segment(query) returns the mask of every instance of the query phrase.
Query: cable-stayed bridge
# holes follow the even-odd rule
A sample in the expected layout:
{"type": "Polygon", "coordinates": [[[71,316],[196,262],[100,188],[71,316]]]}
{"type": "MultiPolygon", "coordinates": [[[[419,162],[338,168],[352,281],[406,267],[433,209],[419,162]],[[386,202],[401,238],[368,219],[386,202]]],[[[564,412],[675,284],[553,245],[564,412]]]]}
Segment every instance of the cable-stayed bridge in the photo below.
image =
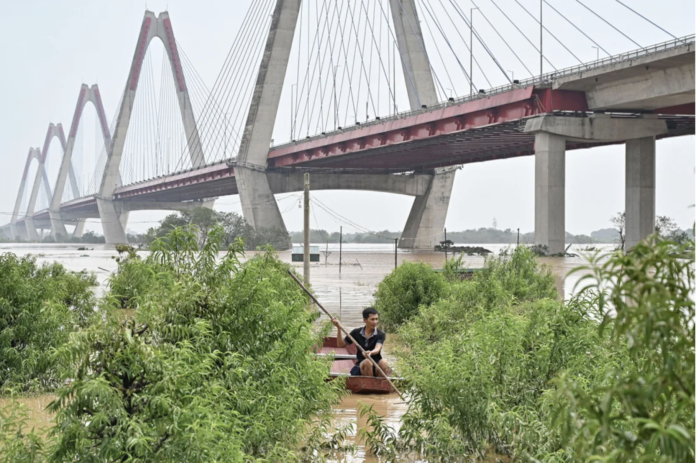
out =
{"type": "MultiPolygon", "coordinates": [[[[79,237],[88,218],[100,218],[107,243],[126,242],[125,228],[130,211],[212,207],[217,197],[239,194],[245,218],[252,226],[285,228],[274,194],[302,190],[302,173],[312,171],[312,189],[371,190],[410,195],[416,197],[399,245],[405,248],[429,248],[440,239],[457,168],[468,163],[535,154],[535,240],[555,253],[565,249],[565,151],[604,144],[626,143],[626,215],[629,246],[654,230],[655,206],[655,139],[694,133],[694,36],[678,37],[650,46],[642,45],[584,2],[576,1],[636,48],[612,55],[555,4],[542,0],[548,14],[558,15],[552,23],[540,21],[518,1],[519,13],[533,18],[546,40],[555,39],[579,64],[558,69],[527,28],[519,27],[514,12],[494,0],[475,8],[530,77],[516,80],[502,67],[500,53],[472,22],[473,10],[466,12],[455,2],[420,0],[357,0],[302,2],[298,0],[256,0],[251,5],[214,85],[207,87],[176,40],[169,14],[145,12],[123,95],[111,123],[107,120],[97,85],[81,87],[67,140],[60,125],[51,124],[42,149],[30,149],[12,219],[2,231],[16,238],[38,240],[40,228],[68,237],[68,224],[79,237]],[[574,27],[608,56],[584,63],[552,31],[562,23],[574,27]],[[88,102],[95,108],[95,148],[89,157],[80,146],[81,120],[88,102]],[[52,184],[48,174],[49,146],[55,138],[61,146],[60,167],[52,184]],[[538,52],[538,64],[521,59],[517,49],[524,45],[538,52]],[[152,42],[161,44],[161,73],[158,81],[152,42]],[[504,75],[503,86],[491,86],[491,69],[504,75]],[[274,143],[282,126],[287,143],[274,143]],[[489,20],[497,10],[504,25],[489,20]]],[[[650,26],[672,34],[624,3],[618,2],[650,26]]]]}

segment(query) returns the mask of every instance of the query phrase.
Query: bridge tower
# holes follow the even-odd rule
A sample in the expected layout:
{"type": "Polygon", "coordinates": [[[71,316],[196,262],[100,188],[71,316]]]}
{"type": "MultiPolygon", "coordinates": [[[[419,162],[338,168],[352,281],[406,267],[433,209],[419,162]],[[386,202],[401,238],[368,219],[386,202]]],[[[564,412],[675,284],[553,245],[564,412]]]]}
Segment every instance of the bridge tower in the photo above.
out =
{"type": "MultiPolygon", "coordinates": [[[[301,0],[277,0],[271,24],[235,168],[235,175],[245,220],[254,227],[286,229],[266,173],[267,157],[296,27],[301,0]]],[[[401,56],[411,109],[437,104],[437,95],[415,5],[414,0],[389,0],[395,26],[398,45],[401,56]]],[[[416,197],[401,240],[400,247],[412,248],[432,247],[433,237],[442,233],[454,177],[454,170],[450,169],[446,171],[433,171],[431,183],[426,193],[416,197]]]]}
{"type": "Polygon", "coordinates": [[[162,41],[168,57],[175,84],[179,106],[193,168],[198,168],[206,165],[193,110],[168,12],[163,12],[156,16],[152,11],[146,11],[143,20],[117,119],[116,126],[107,151],[108,155],[97,198],[97,204],[107,244],[127,243],[125,227],[129,213],[113,200],[115,189],[121,185],[120,168],[127,132],[133,109],[141,70],[147,49],[152,39],[156,37],[162,41]]]}
{"type": "MultiPolygon", "coordinates": [[[[96,84],[89,86],[82,84],[79,94],[75,111],[72,120],[64,155],[61,164],[49,208],[49,213],[51,224],[51,233],[52,237],[67,236],[67,231],[65,227],[65,222],[60,212],[60,207],[68,178],[69,179],[74,198],[80,198],[80,193],[72,163],[72,159],[77,133],[85,105],[90,102],[94,105],[100,125],[105,147],[108,151],[111,141],[110,133],[98,87],[96,84]]],[[[81,237],[84,229],[84,219],[78,219],[73,233],[73,237],[81,237]]]]}
{"type": "Polygon", "coordinates": [[[45,163],[51,141],[55,136],[59,141],[64,154],[65,152],[66,143],[62,125],[50,123],[42,149],[38,154],[37,158],[39,163],[35,179],[29,200],[24,220],[27,240],[38,241],[39,237],[33,218],[41,184],[43,183],[49,205],[52,199],[51,192],[51,188],[45,168],[45,163]]]}
{"type": "MultiPolygon", "coordinates": [[[[402,58],[402,64],[411,110],[415,110],[425,106],[431,106],[438,103],[436,90],[415,4],[415,0],[390,0],[390,6],[395,27],[398,48],[402,58]]],[[[457,169],[436,169],[428,173],[432,175],[426,194],[416,196],[399,243],[400,248],[430,249],[441,240],[445,224],[452,189],[457,169]]]]}
{"type": "Polygon", "coordinates": [[[21,238],[27,238],[26,229],[19,229],[17,222],[19,218],[22,200],[24,196],[29,169],[32,161],[35,160],[40,163],[40,154],[41,152],[39,148],[30,148],[28,153],[24,171],[22,176],[18,193],[10,222],[10,228],[11,238],[14,240],[21,238]]]}

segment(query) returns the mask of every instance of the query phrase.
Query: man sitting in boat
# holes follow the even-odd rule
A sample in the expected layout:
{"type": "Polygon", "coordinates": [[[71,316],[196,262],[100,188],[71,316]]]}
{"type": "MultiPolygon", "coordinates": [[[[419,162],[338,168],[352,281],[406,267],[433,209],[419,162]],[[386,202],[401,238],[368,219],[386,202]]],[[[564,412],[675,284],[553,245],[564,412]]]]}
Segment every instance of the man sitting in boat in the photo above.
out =
{"type": "MultiPolygon", "coordinates": [[[[387,375],[391,375],[391,370],[386,360],[382,358],[381,353],[386,336],[385,333],[377,328],[379,321],[379,313],[372,307],[368,307],[363,310],[363,316],[364,326],[351,331],[350,334],[355,341],[360,344],[367,353],[379,366],[387,375]]],[[[361,350],[359,348],[356,355],[357,359],[357,364],[351,369],[350,374],[353,376],[383,376],[371,361],[366,360],[361,350]]],[[[337,338],[337,345],[340,349],[354,342],[348,336],[344,337],[341,334],[341,330],[338,319],[334,318],[330,321],[336,326],[338,331],[337,338]]]]}

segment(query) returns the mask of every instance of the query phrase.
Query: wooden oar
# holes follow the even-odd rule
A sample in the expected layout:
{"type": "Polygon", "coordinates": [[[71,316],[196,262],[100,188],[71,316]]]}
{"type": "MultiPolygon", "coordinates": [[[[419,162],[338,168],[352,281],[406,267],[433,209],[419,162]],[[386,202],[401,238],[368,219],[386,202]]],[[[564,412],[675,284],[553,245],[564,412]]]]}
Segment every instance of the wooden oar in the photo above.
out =
{"type": "Polygon", "coordinates": [[[338,325],[339,331],[338,335],[340,336],[340,330],[343,330],[347,336],[363,354],[364,358],[369,360],[374,366],[383,376],[389,383],[393,389],[397,392],[401,399],[405,401],[404,397],[397,387],[393,383],[379,365],[369,356],[365,350],[350,334],[342,325],[338,319],[327,311],[316,298],[303,284],[295,275],[291,269],[287,271],[293,279],[323,312],[332,319],[336,319],[338,325]]]}

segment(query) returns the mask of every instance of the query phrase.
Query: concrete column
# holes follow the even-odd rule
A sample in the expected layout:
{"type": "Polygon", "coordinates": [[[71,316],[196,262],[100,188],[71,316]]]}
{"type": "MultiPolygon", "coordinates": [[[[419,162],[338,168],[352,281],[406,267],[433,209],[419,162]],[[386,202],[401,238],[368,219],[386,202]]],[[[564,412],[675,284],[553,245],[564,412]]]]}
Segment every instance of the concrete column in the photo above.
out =
{"type": "Polygon", "coordinates": [[[72,237],[77,238],[81,238],[83,235],[86,221],[83,219],[81,219],[77,221],[75,228],[73,231],[72,237]]]}
{"type": "Polygon", "coordinates": [[[626,140],[626,168],[625,221],[626,250],[630,249],[655,231],[655,185],[656,181],[655,172],[655,137],[647,137],[638,139],[626,140]]]}
{"type": "Polygon", "coordinates": [[[544,132],[535,133],[535,244],[547,246],[549,254],[563,253],[565,249],[565,138],[560,136],[544,132]]]}
{"type": "Polygon", "coordinates": [[[301,0],[278,0],[275,7],[264,53],[260,66],[256,84],[235,168],[235,175],[245,220],[254,227],[272,227],[286,230],[285,225],[266,176],[265,170],[269,148],[296,27],[301,0]]]}
{"type": "Polygon", "coordinates": [[[390,0],[390,4],[403,71],[411,109],[419,109],[423,105],[431,106],[437,104],[437,95],[426,49],[424,43],[416,6],[414,0],[390,0]]]}
{"type": "Polygon", "coordinates": [[[438,172],[432,176],[427,192],[423,195],[416,196],[398,246],[403,249],[427,249],[432,250],[434,246],[444,239],[444,229],[452,188],[454,181],[456,170],[438,172]]]}

